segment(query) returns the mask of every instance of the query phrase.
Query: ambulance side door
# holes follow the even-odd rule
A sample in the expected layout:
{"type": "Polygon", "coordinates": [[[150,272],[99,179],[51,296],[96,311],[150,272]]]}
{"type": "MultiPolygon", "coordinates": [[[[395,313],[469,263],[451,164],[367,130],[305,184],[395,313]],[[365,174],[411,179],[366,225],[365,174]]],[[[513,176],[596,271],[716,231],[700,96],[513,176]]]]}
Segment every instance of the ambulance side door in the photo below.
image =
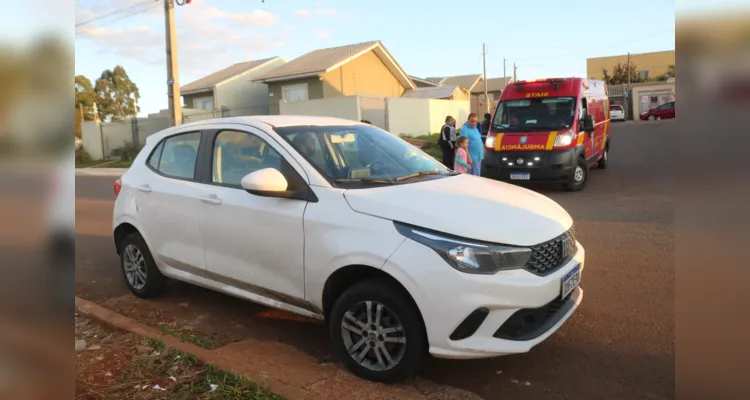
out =
{"type": "Polygon", "coordinates": [[[578,144],[583,146],[585,151],[585,159],[590,162],[592,156],[596,153],[595,146],[596,141],[595,139],[596,129],[592,132],[586,132],[582,130],[583,124],[583,116],[590,113],[596,128],[596,123],[598,122],[596,114],[592,112],[593,104],[589,104],[589,100],[585,95],[580,98],[579,131],[578,144]]]}

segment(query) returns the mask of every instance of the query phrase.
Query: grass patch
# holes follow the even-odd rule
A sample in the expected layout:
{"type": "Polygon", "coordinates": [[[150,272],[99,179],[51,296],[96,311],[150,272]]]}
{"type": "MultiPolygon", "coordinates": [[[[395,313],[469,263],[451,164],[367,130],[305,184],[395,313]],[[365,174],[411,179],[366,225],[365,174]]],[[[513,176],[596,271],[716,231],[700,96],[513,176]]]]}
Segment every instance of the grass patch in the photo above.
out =
{"type": "Polygon", "coordinates": [[[92,160],[80,161],[77,159],[75,164],[75,168],[82,168],[93,167],[107,162],[107,160],[92,160]]]}
{"type": "Polygon", "coordinates": [[[206,366],[197,379],[185,383],[176,388],[174,394],[168,399],[193,399],[197,398],[204,399],[229,400],[284,400],[283,396],[271,392],[252,382],[250,382],[236,375],[219,370],[211,366],[206,366]]]}
{"type": "Polygon", "coordinates": [[[202,348],[211,349],[219,347],[222,343],[221,342],[210,337],[203,336],[177,330],[171,324],[162,328],[164,332],[177,338],[182,342],[187,343],[191,343],[202,348]]]}

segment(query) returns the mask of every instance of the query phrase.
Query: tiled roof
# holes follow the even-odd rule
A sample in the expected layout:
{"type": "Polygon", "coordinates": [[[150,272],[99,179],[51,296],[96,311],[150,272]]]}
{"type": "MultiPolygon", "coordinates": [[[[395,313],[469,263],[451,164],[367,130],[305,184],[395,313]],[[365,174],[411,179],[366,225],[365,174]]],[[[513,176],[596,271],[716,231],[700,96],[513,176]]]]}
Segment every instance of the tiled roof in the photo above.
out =
{"type": "Polygon", "coordinates": [[[454,76],[448,77],[444,77],[439,84],[447,86],[457,86],[461,88],[466,90],[473,91],[476,84],[482,76],[481,74],[471,74],[473,75],[454,76]]]}
{"type": "Polygon", "coordinates": [[[238,63],[197,80],[181,87],[180,92],[188,92],[212,88],[215,85],[223,81],[250,70],[274,59],[278,57],[272,57],[270,58],[239,63],[238,63]]]}
{"type": "Polygon", "coordinates": [[[424,80],[437,84],[438,84],[445,78],[443,77],[426,77],[428,78],[424,78],[424,80]]]}
{"type": "Polygon", "coordinates": [[[316,50],[303,55],[271,71],[267,74],[255,79],[258,80],[264,80],[280,78],[292,78],[299,75],[308,75],[325,72],[329,68],[334,66],[380,43],[379,41],[371,41],[356,44],[316,50]]]}
{"type": "MultiPolygon", "coordinates": [[[[504,78],[500,78],[493,78],[487,79],[487,91],[490,92],[500,91],[504,90],[506,83],[512,83],[512,77],[508,77],[504,78]]],[[[480,83],[474,87],[473,93],[484,93],[484,84],[480,83]]]]}

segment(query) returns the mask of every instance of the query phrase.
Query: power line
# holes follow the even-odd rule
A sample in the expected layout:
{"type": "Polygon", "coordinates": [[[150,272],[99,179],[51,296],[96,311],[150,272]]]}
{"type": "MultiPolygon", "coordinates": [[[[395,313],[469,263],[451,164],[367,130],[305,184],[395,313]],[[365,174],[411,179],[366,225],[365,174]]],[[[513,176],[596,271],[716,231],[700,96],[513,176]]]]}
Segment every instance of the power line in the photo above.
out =
{"type": "Polygon", "coordinates": [[[159,0],[144,0],[144,1],[114,10],[98,16],[86,21],[79,23],[75,25],[76,28],[82,26],[92,23],[97,21],[120,13],[126,11],[134,9],[146,4],[151,3],[159,0]]]}
{"type": "MultiPolygon", "coordinates": [[[[147,2],[152,4],[142,9],[123,15],[118,18],[105,22],[107,23],[97,25],[97,27],[101,27],[106,26],[143,13],[150,11],[160,5],[158,2],[160,0],[150,0],[147,2]]],[[[85,28],[75,33],[77,35],[83,33],[91,29],[92,28],[85,28]]]]}

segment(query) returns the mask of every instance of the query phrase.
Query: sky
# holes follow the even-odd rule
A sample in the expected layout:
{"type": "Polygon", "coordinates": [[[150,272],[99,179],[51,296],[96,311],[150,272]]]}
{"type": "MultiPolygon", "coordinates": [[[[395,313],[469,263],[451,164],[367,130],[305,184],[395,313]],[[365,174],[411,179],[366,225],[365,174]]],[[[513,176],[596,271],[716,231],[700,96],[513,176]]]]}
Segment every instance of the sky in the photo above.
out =
{"type": "MultiPolygon", "coordinates": [[[[409,75],[423,77],[482,73],[482,44],[487,43],[487,77],[502,77],[505,58],[509,77],[516,62],[519,79],[558,76],[585,76],[586,58],[674,49],[675,1],[657,0],[630,0],[627,4],[589,0],[464,1],[446,0],[381,0],[376,2],[356,0],[196,0],[188,5],[176,7],[176,24],[178,33],[179,81],[183,85],[237,62],[276,56],[290,60],[312,50],[379,39],[409,75]]],[[[66,31],[75,42],[75,72],[94,80],[105,70],[121,64],[140,89],[140,116],[167,108],[167,96],[163,4],[161,0],[75,0],[75,24],[94,21],[66,31]]],[[[0,21],[20,36],[38,27],[26,21],[0,16],[0,21]]],[[[53,25],[71,14],[69,8],[60,5],[35,24],[53,25]]],[[[704,2],[684,0],[676,2],[680,11],[704,12],[704,2]]],[[[713,1],[712,8],[731,7],[737,0],[713,1]]],[[[29,3],[15,2],[9,6],[23,8],[29,13],[29,3]]]]}

